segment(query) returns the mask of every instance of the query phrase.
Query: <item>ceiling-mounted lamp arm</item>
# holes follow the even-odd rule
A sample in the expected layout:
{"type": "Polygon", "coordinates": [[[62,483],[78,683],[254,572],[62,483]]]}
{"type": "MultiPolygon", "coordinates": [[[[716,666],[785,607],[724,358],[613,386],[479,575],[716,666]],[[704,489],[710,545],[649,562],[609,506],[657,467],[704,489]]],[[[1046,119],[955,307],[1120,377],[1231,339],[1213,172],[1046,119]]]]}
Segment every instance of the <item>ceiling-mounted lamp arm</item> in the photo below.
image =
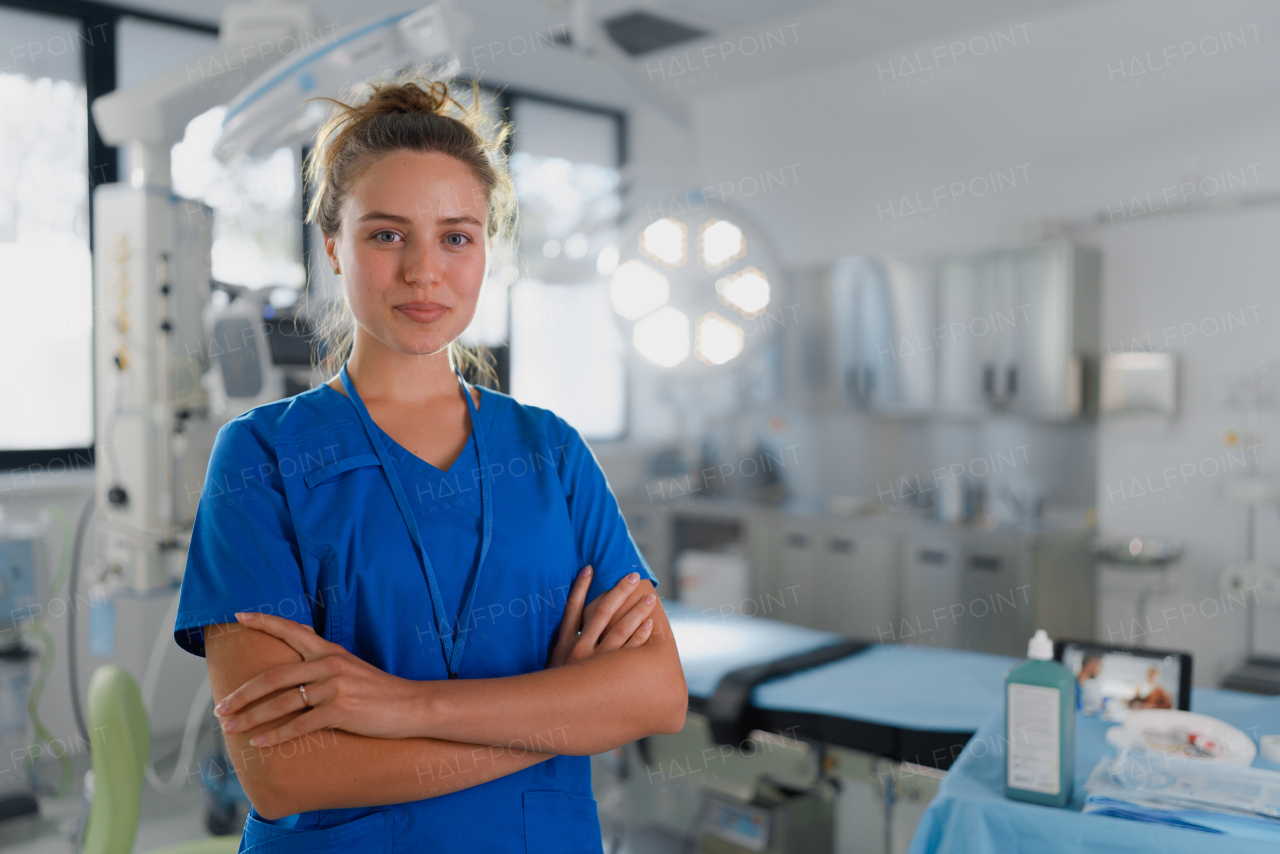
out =
{"type": "Polygon", "coordinates": [[[569,0],[569,25],[570,41],[572,48],[590,61],[607,63],[620,71],[635,91],[681,129],[686,131],[690,126],[690,119],[687,107],[683,102],[663,94],[655,89],[653,83],[637,65],[637,61],[618,47],[610,37],[596,11],[593,0],[569,0]]]}

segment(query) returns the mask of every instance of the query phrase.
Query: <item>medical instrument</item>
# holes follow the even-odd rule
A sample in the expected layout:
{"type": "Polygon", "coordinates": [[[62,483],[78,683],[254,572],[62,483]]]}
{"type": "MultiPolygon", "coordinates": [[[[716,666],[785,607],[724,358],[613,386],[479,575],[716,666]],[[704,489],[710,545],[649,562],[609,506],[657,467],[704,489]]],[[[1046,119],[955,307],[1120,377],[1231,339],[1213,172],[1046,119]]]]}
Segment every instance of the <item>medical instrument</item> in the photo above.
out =
{"type": "Polygon", "coordinates": [[[59,784],[49,793],[59,798],[68,792],[71,781],[71,764],[68,752],[77,748],[73,740],[56,739],[42,721],[38,707],[55,659],[56,647],[52,635],[42,626],[46,612],[73,609],[76,605],[62,594],[71,561],[71,528],[60,506],[50,505],[43,509],[40,523],[7,518],[0,507],[0,744],[5,762],[0,772],[0,818],[37,812],[35,796],[40,786],[35,774],[36,763],[47,754],[57,760],[62,768],[59,784]],[[58,563],[51,580],[48,575],[51,558],[46,541],[54,522],[61,534],[58,563]],[[38,643],[39,653],[27,644],[28,640],[38,643]],[[32,661],[38,661],[36,672],[32,674],[32,661]]]}
{"type": "MultiPolygon", "coordinates": [[[[252,155],[304,140],[322,117],[298,107],[309,96],[337,96],[344,87],[421,63],[447,74],[470,25],[447,1],[325,34],[316,30],[309,5],[298,2],[234,5],[224,13],[224,42],[209,54],[128,89],[112,92],[93,101],[92,114],[105,144],[128,146],[131,171],[124,181],[94,188],[95,302],[108,321],[95,343],[97,418],[98,499],[107,533],[106,560],[116,582],[141,592],[166,591],[185,563],[185,547],[214,435],[223,418],[212,409],[221,399],[249,397],[258,404],[258,394],[240,394],[269,363],[261,356],[281,343],[255,327],[273,320],[274,303],[257,305],[260,313],[240,323],[233,313],[222,328],[204,329],[205,306],[214,298],[210,280],[213,211],[203,204],[172,195],[168,155],[192,119],[232,97],[217,148],[218,156],[252,155]],[[227,356],[227,337],[247,330],[257,346],[227,356]],[[205,385],[213,363],[228,395],[210,394],[205,385]],[[261,45],[294,44],[284,59],[261,45]],[[224,75],[217,82],[237,82],[233,87],[211,85],[209,75],[224,75]],[[228,57],[237,57],[234,76],[226,67],[228,57]]],[[[268,381],[260,386],[278,397],[291,389],[268,381]]]]}

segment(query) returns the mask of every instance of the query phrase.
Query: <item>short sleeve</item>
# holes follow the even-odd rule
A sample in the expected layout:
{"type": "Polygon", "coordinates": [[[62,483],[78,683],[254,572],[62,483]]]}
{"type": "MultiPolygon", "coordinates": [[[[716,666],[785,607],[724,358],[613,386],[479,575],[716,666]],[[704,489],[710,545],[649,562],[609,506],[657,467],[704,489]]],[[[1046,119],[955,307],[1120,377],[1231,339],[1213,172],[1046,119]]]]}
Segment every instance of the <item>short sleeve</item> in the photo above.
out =
{"type": "Polygon", "coordinates": [[[595,456],[576,429],[561,421],[565,431],[560,466],[560,474],[577,543],[580,566],[592,565],[594,574],[587,596],[587,602],[610,589],[622,578],[636,570],[657,587],[658,580],[637,547],[627,527],[615,496],[595,456]]]}
{"type": "Polygon", "coordinates": [[[279,614],[300,622],[311,623],[311,604],[306,595],[298,547],[274,452],[244,419],[224,424],[216,438],[198,504],[174,629],[175,642],[190,653],[205,655],[203,626],[236,622],[235,612],[250,611],[279,614]]]}

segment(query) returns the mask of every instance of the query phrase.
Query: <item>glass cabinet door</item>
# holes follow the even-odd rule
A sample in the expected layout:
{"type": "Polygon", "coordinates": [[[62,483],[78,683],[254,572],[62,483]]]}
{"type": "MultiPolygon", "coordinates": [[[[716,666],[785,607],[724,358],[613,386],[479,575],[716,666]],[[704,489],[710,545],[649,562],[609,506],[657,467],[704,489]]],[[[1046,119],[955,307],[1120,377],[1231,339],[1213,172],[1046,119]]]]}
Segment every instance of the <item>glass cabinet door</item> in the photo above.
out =
{"type": "Polygon", "coordinates": [[[834,352],[838,378],[846,401],[853,407],[881,412],[910,414],[928,412],[934,407],[937,347],[933,337],[936,294],[934,264],[924,259],[845,258],[832,269],[831,294],[834,352]]]}
{"type": "Polygon", "coordinates": [[[1014,371],[1016,387],[1011,399],[1011,409],[1022,414],[1049,416],[1070,416],[1072,406],[1069,385],[1072,357],[1070,260],[1067,246],[1023,250],[1011,254],[1016,273],[1016,292],[1012,308],[1016,324],[1011,328],[1013,347],[1008,370],[1014,371]]]}
{"type": "Polygon", "coordinates": [[[938,270],[938,314],[933,336],[938,346],[938,403],[940,411],[958,415],[979,415],[988,411],[988,402],[984,394],[982,366],[994,360],[989,352],[991,340],[982,323],[987,296],[983,288],[983,267],[978,258],[968,255],[941,258],[938,270]]]}

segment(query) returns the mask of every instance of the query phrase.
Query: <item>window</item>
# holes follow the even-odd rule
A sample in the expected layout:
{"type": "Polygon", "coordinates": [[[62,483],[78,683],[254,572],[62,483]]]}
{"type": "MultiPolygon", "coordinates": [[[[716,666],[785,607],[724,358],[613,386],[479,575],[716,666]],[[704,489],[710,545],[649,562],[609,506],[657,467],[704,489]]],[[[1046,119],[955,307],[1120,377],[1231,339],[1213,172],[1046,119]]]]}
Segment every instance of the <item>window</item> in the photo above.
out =
{"type": "Polygon", "coordinates": [[[605,274],[611,272],[610,258],[616,259],[616,227],[621,203],[619,191],[622,123],[621,115],[514,95],[510,116],[516,129],[510,163],[520,205],[520,241],[518,266],[510,298],[510,388],[513,396],[524,403],[552,409],[589,439],[618,439],[626,428],[626,352],[613,317],[605,274]]]}
{"type": "Polygon", "coordinates": [[[88,118],[82,60],[83,34],[80,20],[0,8],[0,30],[14,47],[0,70],[0,337],[4,368],[0,375],[0,451],[86,448],[93,443],[92,296],[89,242],[88,118]]]}
{"type": "Polygon", "coordinates": [[[213,147],[221,132],[225,106],[216,107],[190,121],[183,140],[173,147],[171,158],[173,192],[180,197],[203,201],[214,210],[211,276],[217,281],[256,288],[271,286],[303,287],[305,279],[300,247],[302,210],[299,188],[300,171],[293,149],[283,146],[264,159],[237,157],[225,165],[212,156],[213,147]]]}

